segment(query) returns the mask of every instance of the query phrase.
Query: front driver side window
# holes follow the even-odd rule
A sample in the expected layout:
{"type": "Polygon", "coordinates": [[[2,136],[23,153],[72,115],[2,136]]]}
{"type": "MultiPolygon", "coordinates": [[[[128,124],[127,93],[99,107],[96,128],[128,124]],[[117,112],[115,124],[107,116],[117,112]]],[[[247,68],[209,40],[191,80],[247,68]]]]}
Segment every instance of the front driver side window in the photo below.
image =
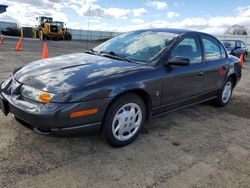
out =
{"type": "Polygon", "coordinates": [[[198,41],[193,37],[189,37],[185,38],[176,46],[175,47],[171,52],[171,58],[178,56],[184,57],[189,59],[191,64],[197,63],[201,63],[202,61],[201,50],[198,41]]]}

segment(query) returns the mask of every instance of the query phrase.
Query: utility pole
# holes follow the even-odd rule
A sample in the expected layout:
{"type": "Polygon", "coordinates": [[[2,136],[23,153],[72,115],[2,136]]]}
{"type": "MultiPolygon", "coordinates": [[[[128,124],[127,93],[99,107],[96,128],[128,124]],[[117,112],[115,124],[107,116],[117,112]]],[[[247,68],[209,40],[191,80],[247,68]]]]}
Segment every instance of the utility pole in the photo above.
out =
{"type": "Polygon", "coordinates": [[[87,51],[89,48],[89,38],[90,30],[89,32],[90,26],[90,16],[91,4],[89,4],[88,18],[88,24],[87,37],[87,51]]]}

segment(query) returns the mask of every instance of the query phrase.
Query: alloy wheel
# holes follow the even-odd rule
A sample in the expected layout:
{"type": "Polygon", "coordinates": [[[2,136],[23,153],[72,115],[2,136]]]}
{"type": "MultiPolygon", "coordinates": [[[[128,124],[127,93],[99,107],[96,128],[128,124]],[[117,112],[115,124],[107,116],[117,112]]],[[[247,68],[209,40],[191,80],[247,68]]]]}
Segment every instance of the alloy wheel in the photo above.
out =
{"type": "Polygon", "coordinates": [[[128,140],[136,134],[140,127],[142,123],[142,111],[140,107],[137,104],[133,103],[130,103],[123,105],[117,112],[114,117],[112,123],[112,131],[113,135],[117,140],[122,141],[126,141],[128,140]]]}
{"type": "Polygon", "coordinates": [[[225,85],[223,89],[222,95],[222,99],[223,103],[227,103],[231,96],[232,90],[232,84],[229,80],[225,85]]]}

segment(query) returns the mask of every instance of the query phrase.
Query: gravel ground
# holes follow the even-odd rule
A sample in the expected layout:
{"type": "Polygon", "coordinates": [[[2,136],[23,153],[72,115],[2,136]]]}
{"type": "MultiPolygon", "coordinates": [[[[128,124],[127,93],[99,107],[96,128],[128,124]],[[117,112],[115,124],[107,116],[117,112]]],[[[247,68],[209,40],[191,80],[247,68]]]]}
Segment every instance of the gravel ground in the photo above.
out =
{"type": "MultiPolygon", "coordinates": [[[[11,116],[5,117],[0,112],[0,187],[105,187],[109,188],[116,187],[172,187],[176,188],[181,187],[240,187],[245,188],[250,187],[250,80],[250,63],[246,63],[247,68],[243,70],[242,80],[235,90],[230,104],[223,108],[217,108],[210,104],[202,104],[174,112],[147,122],[145,130],[135,142],[127,147],[116,149],[109,147],[98,135],[77,137],[54,137],[38,135],[20,125],[11,116]]],[[[6,39],[6,44],[0,46],[0,81],[7,78],[14,69],[28,62],[41,58],[43,42],[30,40],[23,40],[23,51],[19,52],[14,51],[17,39],[6,39]]],[[[86,43],[78,42],[48,41],[49,55],[53,56],[77,52],[81,52],[86,47],[86,43]]]]}

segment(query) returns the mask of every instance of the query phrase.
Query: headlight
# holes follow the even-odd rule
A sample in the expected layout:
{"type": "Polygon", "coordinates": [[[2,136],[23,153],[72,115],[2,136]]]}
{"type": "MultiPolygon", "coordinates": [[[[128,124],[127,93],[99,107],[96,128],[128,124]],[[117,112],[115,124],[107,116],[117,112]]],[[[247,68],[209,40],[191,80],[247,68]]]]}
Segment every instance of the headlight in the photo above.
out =
{"type": "Polygon", "coordinates": [[[55,95],[55,94],[50,93],[38,90],[29,86],[25,85],[23,85],[21,89],[21,95],[25,98],[36,101],[40,102],[45,104],[50,102],[51,100],[55,95]]]}

